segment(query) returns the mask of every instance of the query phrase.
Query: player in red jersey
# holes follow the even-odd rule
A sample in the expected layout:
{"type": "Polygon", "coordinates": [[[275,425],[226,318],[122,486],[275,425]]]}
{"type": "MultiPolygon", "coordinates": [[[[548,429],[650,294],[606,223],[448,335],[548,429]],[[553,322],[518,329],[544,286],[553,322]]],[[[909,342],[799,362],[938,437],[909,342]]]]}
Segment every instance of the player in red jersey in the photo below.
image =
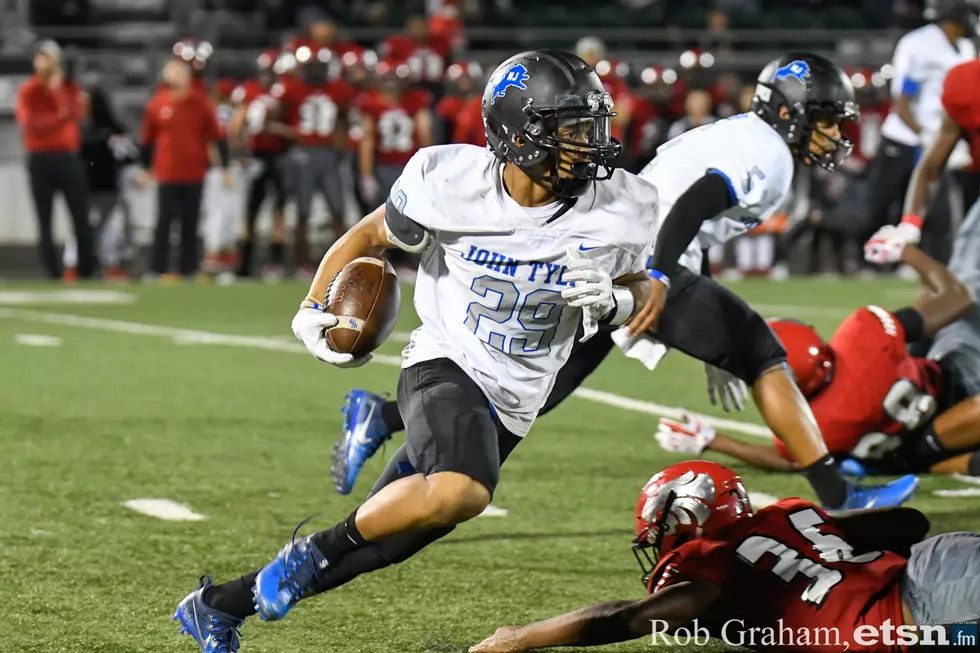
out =
{"type": "Polygon", "coordinates": [[[437,92],[442,84],[451,50],[449,43],[443,37],[430,34],[426,20],[423,16],[414,15],[407,18],[405,33],[389,37],[381,46],[381,56],[388,61],[405,63],[409,68],[411,76],[431,92],[437,92]]]}
{"type": "MultiPolygon", "coordinates": [[[[827,345],[810,326],[788,320],[770,320],[770,324],[787,351],[787,360],[817,422],[830,453],[839,458],[853,457],[871,472],[896,473],[901,471],[966,472],[971,451],[980,449],[980,401],[969,399],[956,374],[933,360],[907,355],[906,345],[932,337],[974,307],[969,291],[949,270],[913,246],[907,246],[901,258],[921,275],[925,292],[914,306],[891,312],[875,306],[858,309],[843,321],[827,345]]],[[[776,471],[794,471],[798,469],[786,448],[777,439],[770,445],[746,443],[718,434],[699,417],[689,416],[681,422],[662,418],[657,437],[663,447],[674,452],[697,453],[707,449],[732,455],[747,462],[776,471]]]]}
{"type": "Polygon", "coordinates": [[[271,279],[281,277],[284,258],[285,217],[284,210],[286,199],[284,172],[284,154],[292,143],[287,137],[290,132],[283,123],[281,109],[272,92],[277,77],[283,73],[285,62],[294,55],[273,48],[261,53],[256,62],[256,77],[245,82],[235,89],[232,98],[236,108],[229,125],[229,142],[233,150],[246,148],[249,159],[246,165],[248,180],[245,229],[240,246],[238,276],[247,277],[251,275],[256,237],[256,223],[262,206],[271,190],[273,223],[269,261],[265,276],[271,279]]]}
{"type": "Polygon", "coordinates": [[[377,93],[366,96],[360,108],[362,135],[359,154],[361,185],[365,200],[370,204],[379,201],[387,196],[408,160],[421,148],[433,144],[432,130],[431,95],[422,88],[405,88],[410,72],[407,65],[382,60],[377,67],[379,86],[377,93]]]}
{"type": "Polygon", "coordinates": [[[446,74],[446,94],[436,105],[436,113],[445,126],[445,138],[452,143],[466,143],[484,147],[486,143],[485,131],[482,118],[482,69],[476,61],[462,61],[451,64],[446,74]]]}
{"type": "Polygon", "coordinates": [[[643,569],[647,598],[598,604],[526,626],[499,628],[493,635],[469,650],[473,653],[512,653],[553,646],[592,646],[652,636],[651,644],[682,644],[687,633],[718,638],[730,646],[743,646],[758,651],[795,651],[799,653],[904,653],[910,644],[950,644],[947,627],[925,625],[974,620],[980,615],[980,535],[964,532],[946,533],[923,540],[930,526],[925,516],[913,508],[855,511],[832,517],[814,504],[801,499],[785,499],[754,513],[740,476],[720,465],[703,460],[676,464],[655,475],[643,489],[636,506],[634,552],[643,569]]]}
{"type": "Polygon", "coordinates": [[[312,274],[315,268],[310,257],[307,233],[313,197],[319,191],[330,210],[335,240],[344,234],[344,195],[341,180],[341,168],[345,155],[347,132],[347,115],[354,98],[354,89],[342,79],[329,80],[329,65],[333,58],[332,52],[326,48],[315,51],[303,46],[296,53],[298,75],[281,86],[277,98],[282,104],[286,122],[291,127],[296,146],[290,153],[290,163],[296,186],[297,228],[295,242],[297,263],[303,271],[312,274]]]}

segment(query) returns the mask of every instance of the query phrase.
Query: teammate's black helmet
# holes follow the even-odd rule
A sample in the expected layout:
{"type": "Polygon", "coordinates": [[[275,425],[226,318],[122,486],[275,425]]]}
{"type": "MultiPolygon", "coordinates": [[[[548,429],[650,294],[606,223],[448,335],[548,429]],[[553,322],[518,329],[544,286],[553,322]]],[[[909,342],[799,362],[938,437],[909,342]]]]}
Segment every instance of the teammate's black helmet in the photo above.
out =
{"type": "Polygon", "coordinates": [[[488,147],[502,160],[512,162],[559,198],[574,198],[585,192],[591,182],[610,178],[621,145],[609,135],[613,103],[593,69],[577,56],[559,51],[528,51],[514,56],[500,65],[490,77],[483,94],[482,109],[488,147]],[[574,156],[575,162],[561,159],[562,152],[574,156]],[[541,172],[549,164],[550,170],[541,172]]]}
{"type": "Polygon", "coordinates": [[[949,21],[959,24],[971,35],[980,35],[980,0],[926,0],[923,14],[926,19],[934,22],[949,21]]]}
{"type": "Polygon", "coordinates": [[[759,76],[751,108],[752,112],[760,116],[775,129],[800,159],[812,161],[828,169],[835,169],[851,152],[854,146],[847,138],[834,139],[824,132],[820,132],[826,139],[836,145],[836,150],[817,157],[810,152],[810,140],[819,120],[830,119],[837,123],[857,120],[860,116],[852,83],[843,70],[827,59],[818,55],[803,53],[789,53],[770,62],[759,76]],[[788,115],[783,118],[780,107],[786,107],[788,115]]]}

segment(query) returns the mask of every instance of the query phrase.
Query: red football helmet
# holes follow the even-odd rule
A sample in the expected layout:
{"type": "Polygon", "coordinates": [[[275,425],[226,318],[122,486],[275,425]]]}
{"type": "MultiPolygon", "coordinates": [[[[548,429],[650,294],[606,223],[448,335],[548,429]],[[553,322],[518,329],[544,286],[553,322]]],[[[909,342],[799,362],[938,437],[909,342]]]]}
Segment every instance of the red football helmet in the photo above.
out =
{"type": "Polygon", "coordinates": [[[813,327],[791,319],[775,318],[767,322],[787,351],[787,362],[795,377],[797,384],[804,396],[810,397],[817,393],[831,381],[833,374],[834,354],[828,343],[823,340],[813,327]]]}
{"type": "Polygon", "coordinates": [[[740,477],[731,469],[713,462],[699,460],[685,462],[670,466],[652,477],[642,490],[635,508],[635,537],[633,551],[642,570],[644,586],[649,587],[652,573],[661,557],[685,543],[753,514],[749,499],[740,477]]]}

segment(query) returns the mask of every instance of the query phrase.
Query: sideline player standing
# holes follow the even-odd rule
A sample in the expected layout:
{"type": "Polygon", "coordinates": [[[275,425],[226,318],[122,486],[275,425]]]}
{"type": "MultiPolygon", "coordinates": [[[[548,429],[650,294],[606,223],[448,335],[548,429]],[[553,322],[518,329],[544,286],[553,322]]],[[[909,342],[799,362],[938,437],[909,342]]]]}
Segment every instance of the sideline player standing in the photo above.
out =
{"type": "Polygon", "coordinates": [[[942,110],[940,97],[945,76],[950,68],[976,56],[976,47],[969,38],[976,25],[978,8],[974,0],[927,0],[926,16],[934,22],[912,31],[899,39],[893,58],[895,74],[891,82],[891,92],[894,106],[881,127],[882,140],[875,157],[869,165],[869,184],[871,191],[868,210],[868,223],[863,240],[867,240],[876,230],[890,222],[889,215],[893,205],[900,201],[908,186],[910,177],[924,147],[928,147],[940,129],[942,110]]]}
{"type": "MultiPolygon", "coordinates": [[[[909,476],[887,486],[859,488],[846,482],[828,453],[807,403],[785,367],[786,353],[761,316],[730,291],[708,277],[700,276],[701,250],[739,236],[769,218],[787,199],[796,160],[833,169],[850,153],[850,144],[840,133],[841,122],[857,118],[853,87],[843,71],[824,57],[793,52],[771,62],[760,74],[751,112],[701,127],[667,143],[639,175],[659,188],[663,221],[650,266],[655,309],[630,326],[630,331],[651,329],[652,338],[705,362],[710,398],[741,407],[743,382],[752,384],[754,400],[768,426],[789,448],[823,505],[835,509],[899,504],[916,489],[917,480],[909,476]]],[[[373,395],[353,390],[348,401],[345,431],[335,451],[334,480],[337,488],[349,491],[354,473],[397,424],[398,414],[373,395]]],[[[611,330],[605,330],[576,350],[559,374],[543,412],[547,412],[571,394],[613,349],[611,330]]]]}
{"type": "Polygon", "coordinates": [[[219,586],[204,584],[181,601],[175,617],[205,652],[238,650],[238,626],[256,611],[266,620],[280,620],[302,598],[339,586],[361,574],[403,561],[486,509],[498,480],[501,464],[529,430],[573,344],[580,323],[593,332],[598,322],[621,325],[645,306],[652,285],[644,270],[657,220],[657,191],[652,185],[628,173],[611,174],[621,146],[609,136],[612,102],[593,70],[573,55],[548,50],[521,53],[501,64],[486,86],[483,98],[489,149],[462,144],[424,148],[411,159],[385,203],[341,238],[324,257],[309,292],[293,322],[294,332],[318,359],[345,368],[367,362],[329,350],[323,332],[338,323],[320,304],[332,279],[349,261],[397,247],[422,256],[414,303],[423,321],[405,350],[398,400],[406,419],[407,437],[363,505],[334,527],[290,542],[266,567],[219,586]]]}

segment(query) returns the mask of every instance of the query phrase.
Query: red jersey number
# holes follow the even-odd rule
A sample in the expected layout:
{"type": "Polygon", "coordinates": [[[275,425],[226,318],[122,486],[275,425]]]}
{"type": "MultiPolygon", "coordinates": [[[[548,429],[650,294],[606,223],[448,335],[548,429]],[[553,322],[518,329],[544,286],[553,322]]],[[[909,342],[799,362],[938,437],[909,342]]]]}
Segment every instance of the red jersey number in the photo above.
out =
{"type": "Polygon", "coordinates": [[[299,108],[299,121],[298,130],[303,135],[313,135],[323,137],[330,136],[334,130],[338,114],[337,105],[328,97],[324,95],[310,95],[299,108]]]}
{"type": "Polygon", "coordinates": [[[393,109],[383,112],[378,119],[377,130],[380,136],[378,150],[384,152],[408,152],[413,149],[414,141],[414,121],[403,109],[393,109]]]}
{"type": "MultiPolygon", "coordinates": [[[[746,563],[759,568],[768,552],[775,559],[770,571],[786,583],[790,583],[799,575],[811,580],[800,597],[804,602],[817,606],[823,605],[833,588],[843,581],[845,575],[842,571],[824,566],[809,559],[800,552],[770,537],[754,535],[744,540],[735,551],[746,563]]],[[[844,562],[859,564],[874,561],[883,554],[879,551],[873,551],[854,557],[853,548],[837,535],[821,532],[818,527],[825,523],[821,516],[810,507],[789,514],[789,519],[793,528],[813,545],[813,551],[826,562],[844,562]]]]}

